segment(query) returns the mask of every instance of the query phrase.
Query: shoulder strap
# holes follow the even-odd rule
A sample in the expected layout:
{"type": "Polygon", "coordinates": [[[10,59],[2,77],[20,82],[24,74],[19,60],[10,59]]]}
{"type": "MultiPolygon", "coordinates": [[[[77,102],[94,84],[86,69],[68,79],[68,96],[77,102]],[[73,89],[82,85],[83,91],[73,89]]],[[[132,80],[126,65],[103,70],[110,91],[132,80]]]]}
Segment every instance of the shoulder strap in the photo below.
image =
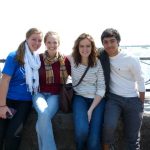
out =
{"type": "Polygon", "coordinates": [[[89,68],[89,66],[88,66],[80,79],[78,83],[74,86],[71,87],[75,87],[79,85],[85,76],[89,68]]]}

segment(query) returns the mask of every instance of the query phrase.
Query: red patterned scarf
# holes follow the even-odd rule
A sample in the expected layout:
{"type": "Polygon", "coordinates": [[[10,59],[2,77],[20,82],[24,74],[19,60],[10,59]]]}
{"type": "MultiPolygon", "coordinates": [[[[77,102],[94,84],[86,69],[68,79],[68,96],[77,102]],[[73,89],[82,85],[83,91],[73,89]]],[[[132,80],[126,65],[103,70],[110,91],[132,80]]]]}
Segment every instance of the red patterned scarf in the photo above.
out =
{"type": "Polygon", "coordinates": [[[64,59],[64,58],[58,51],[55,56],[56,57],[50,58],[50,57],[47,51],[45,51],[44,55],[43,53],[43,58],[45,66],[46,74],[46,83],[51,84],[49,83],[54,83],[54,76],[52,66],[52,64],[58,61],[60,62],[60,84],[64,84],[66,81],[68,77],[68,75],[65,64],[64,59]]]}

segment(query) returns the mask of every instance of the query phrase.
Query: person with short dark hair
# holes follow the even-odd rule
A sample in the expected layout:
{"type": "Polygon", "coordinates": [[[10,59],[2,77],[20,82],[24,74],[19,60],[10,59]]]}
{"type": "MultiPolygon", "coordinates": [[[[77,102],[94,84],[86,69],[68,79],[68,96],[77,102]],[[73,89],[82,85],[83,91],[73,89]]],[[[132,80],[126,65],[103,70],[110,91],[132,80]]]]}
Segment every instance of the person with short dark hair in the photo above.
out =
{"type": "Polygon", "coordinates": [[[17,50],[17,51],[10,52],[6,60],[4,67],[2,71],[2,78],[0,84],[0,150],[17,150],[19,146],[20,141],[24,125],[28,114],[32,105],[32,94],[37,92],[39,85],[38,69],[40,68],[40,61],[39,56],[35,54],[35,50],[36,51],[41,47],[42,37],[42,33],[39,29],[35,28],[32,28],[27,31],[26,35],[26,39],[20,44],[17,50]]]}
{"type": "MultiPolygon", "coordinates": [[[[140,150],[140,130],[142,122],[143,114],[143,110],[145,95],[144,77],[143,76],[140,64],[139,59],[124,52],[119,48],[119,44],[121,39],[119,32],[115,29],[111,28],[107,28],[102,34],[101,39],[104,49],[106,58],[110,58],[107,60],[110,64],[110,72],[106,72],[108,73],[108,80],[110,76],[109,87],[109,91],[108,93],[104,116],[103,140],[104,144],[104,150],[109,150],[110,145],[114,143],[114,134],[117,127],[118,119],[119,121],[120,115],[123,119],[124,126],[126,143],[126,150],[140,150]]],[[[104,67],[105,71],[108,66],[107,66],[104,67]]],[[[104,61],[101,61],[103,66],[104,61]]]]}

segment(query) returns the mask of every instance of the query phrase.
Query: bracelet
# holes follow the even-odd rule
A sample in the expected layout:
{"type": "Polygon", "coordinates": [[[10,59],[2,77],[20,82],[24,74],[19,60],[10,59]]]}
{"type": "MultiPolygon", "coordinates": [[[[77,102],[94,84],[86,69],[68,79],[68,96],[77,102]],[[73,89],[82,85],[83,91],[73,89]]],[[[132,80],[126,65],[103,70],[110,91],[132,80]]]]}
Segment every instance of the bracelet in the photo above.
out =
{"type": "Polygon", "coordinates": [[[2,105],[4,106],[0,106],[0,107],[4,107],[8,105],[2,105]]]}

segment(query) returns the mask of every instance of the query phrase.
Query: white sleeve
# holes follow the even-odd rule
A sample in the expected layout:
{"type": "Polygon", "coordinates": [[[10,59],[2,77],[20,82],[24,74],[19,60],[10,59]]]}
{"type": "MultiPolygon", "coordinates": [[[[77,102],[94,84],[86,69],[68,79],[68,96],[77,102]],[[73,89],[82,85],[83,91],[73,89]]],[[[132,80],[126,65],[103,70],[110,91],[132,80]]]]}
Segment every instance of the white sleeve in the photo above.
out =
{"type": "Polygon", "coordinates": [[[137,57],[133,57],[132,61],[132,65],[130,66],[132,66],[131,70],[132,74],[133,72],[134,78],[137,84],[137,88],[139,92],[145,92],[144,76],[144,75],[142,71],[141,65],[139,59],[137,57]]]}

